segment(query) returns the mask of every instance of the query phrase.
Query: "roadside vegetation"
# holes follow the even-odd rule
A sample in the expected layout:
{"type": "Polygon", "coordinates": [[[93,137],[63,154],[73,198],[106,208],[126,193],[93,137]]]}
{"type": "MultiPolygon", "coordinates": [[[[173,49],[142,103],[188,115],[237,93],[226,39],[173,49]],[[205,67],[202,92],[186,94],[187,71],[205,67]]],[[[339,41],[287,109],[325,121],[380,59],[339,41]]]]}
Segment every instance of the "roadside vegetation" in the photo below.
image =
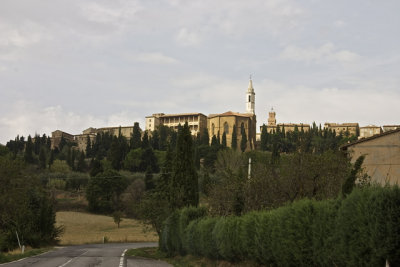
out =
{"type": "MultiPolygon", "coordinates": [[[[293,233],[292,238],[310,232],[309,228],[300,228],[304,225],[311,225],[319,220],[314,214],[321,212],[321,228],[321,236],[329,225],[335,228],[342,207],[352,195],[353,188],[357,187],[356,192],[367,192],[372,185],[362,169],[362,157],[353,167],[347,157],[339,150],[339,146],[358,138],[347,133],[337,134],[314,124],[307,133],[302,128],[286,133],[283,128],[269,134],[264,127],[256,150],[247,151],[246,146],[247,138],[242,128],[239,137],[234,127],[232,144],[228,144],[225,132],[210,137],[206,129],[193,138],[187,124],[180,126],[178,131],[162,126],[152,133],[142,132],[136,122],[130,140],[120,133],[116,136],[106,133],[100,133],[93,139],[88,138],[85,150],[79,151],[77,145],[62,138],[57,147],[51,147],[50,138],[45,135],[25,138],[19,136],[0,148],[0,178],[5,186],[0,189],[6,197],[0,196],[0,208],[8,210],[1,213],[0,248],[4,253],[19,246],[14,231],[20,233],[23,244],[37,247],[60,242],[64,244],[78,244],[105,241],[113,242],[159,240],[160,247],[167,256],[181,257],[188,254],[211,258],[244,263],[255,260],[260,264],[266,264],[259,254],[267,255],[269,264],[274,264],[277,256],[268,254],[267,250],[282,241],[289,246],[293,240],[283,240],[266,237],[269,229],[276,229],[276,233],[293,233]],[[263,239],[268,243],[256,242],[267,251],[254,251],[254,241],[263,239]],[[268,224],[268,229],[256,228],[264,219],[268,224]],[[251,248],[234,247],[239,242],[246,242],[251,248]],[[36,234],[20,229],[38,229],[42,229],[36,234]],[[224,244],[233,244],[230,248],[218,246],[224,244]],[[246,224],[254,227],[247,231],[246,224]],[[251,158],[251,170],[249,174],[249,162],[251,158]],[[29,220],[19,214],[30,216],[29,220]]],[[[304,250],[310,240],[296,244],[297,249],[304,250]]]]}

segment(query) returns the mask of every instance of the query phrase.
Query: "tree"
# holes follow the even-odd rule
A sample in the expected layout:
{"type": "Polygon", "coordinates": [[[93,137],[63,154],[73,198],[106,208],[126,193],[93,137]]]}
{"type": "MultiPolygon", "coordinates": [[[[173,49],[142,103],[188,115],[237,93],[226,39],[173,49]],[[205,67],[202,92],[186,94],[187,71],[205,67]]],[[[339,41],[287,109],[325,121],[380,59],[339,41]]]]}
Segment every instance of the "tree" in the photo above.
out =
{"type": "Polygon", "coordinates": [[[29,135],[25,146],[24,159],[26,163],[34,163],[33,150],[33,145],[32,140],[30,135],[29,135]]]}
{"type": "Polygon", "coordinates": [[[113,219],[116,224],[117,224],[118,228],[120,228],[120,224],[123,220],[122,217],[123,215],[121,211],[115,211],[113,214],[113,219]]]}
{"type": "Polygon", "coordinates": [[[83,151],[81,151],[78,161],[77,167],[77,171],[81,172],[85,172],[85,171],[87,167],[85,160],[85,155],[83,151]]]}
{"type": "Polygon", "coordinates": [[[118,170],[121,168],[122,154],[120,144],[117,137],[114,136],[112,141],[111,146],[108,157],[108,159],[111,163],[112,167],[116,170],[118,170]]]}
{"type": "Polygon", "coordinates": [[[200,134],[200,143],[203,145],[209,146],[210,140],[208,130],[207,128],[203,128],[202,132],[200,134]]]}
{"type": "Polygon", "coordinates": [[[128,186],[128,182],[126,178],[114,170],[107,170],[101,173],[90,179],[86,191],[86,197],[88,201],[89,210],[95,212],[105,213],[109,213],[120,209],[122,204],[120,199],[121,195],[128,186]]]}
{"type": "Polygon", "coordinates": [[[158,131],[156,130],[154,130],[152,136],[152,146],[154,150],[159,150],[160,148],[160,143],[159,145],[160,140],[158,131]]]}
{"type": "Polygon", "coordinates": [[[97,176],[98,174],[103,172],[104,170],[100,160],[97,156],[92,162],[91,165],[90,176],[93,177],[97,176]]]}
{"type": "Polygon", "coordinates": [[[141,145],[142,149],[146,149],[147,148],[150,146],[149,140],[148,133],[149,132],[145,131],[142,139],[142,143],[141,145]]]}
{"type": "Polygon", "coordinates": [[[48,161],[49,169],[53,163],[55,159],[54,152],[54,150],[51,150],[50,152],[49,163],[48,161]]]}
{"type": "Polygon", "coordinates": [[[356,180],[358,175],[362,169],[362,165],[365,158],[365,157],[366,156],[362,155],[358,157],[350,174],[346,180],[342,187],[342,195],[345,196],[346,196],[351,193],[355,185],[356,180]]]}
{"type": "Polygon", "coordinates": [[[136,149],[141,147],[141,132],[138,121],[137,123],[136,121],[134,124],[133,130],[130,141],[130,149],[136,149]]]}
{"type": "Polygon", "coordinates": [[[92,156],[92,146],[91,141],[89,135],[87,136],[86,145],[86,157],[88,157],[88,158],[92,156]]]}
{"type": "Polygon", "coordinates": [[[39,168],[42,169],[46,169],[46,153],[45,148],[43,145],[40,149],[39,156],[39,168]]]}
{"type": "Polygon", "coordinates": [[[237,126],[233,125],[232,135],[232,139],[231,148],[235,150],[237,149],[237,136],[236,127],[237,126]]]}
{"type": "Polygon", "coordinates": [[[154,184],[152,170],[151,172],[151,168],[152,167],[148,166],[145,174],[145,190],[148,191],[153,190],[155,186],[154,184]]]}
{"type": "Polygon", "coordinates": [[[158,174],[159,170],[158,162],[157,158],[154,153],[153,149],[149,146],[146,149],[142,150],[140,165],[140,171],[146,171],[150,166],[151,171],[158,174]]]}
{"type": "Polygon", "coordinates": [[[223,148],[226,148],[227,146],[226,133],[224,132],[222,136],[222,139],[221,144],[223,148]]]}
{"type": "Polygon", "coordinates": [[[173,174],[171,184],[171,191],[173,192],[171,195],[171,206],[174,208],[180,208],[186,206],[198,206],[199,201],[198,188],[198,181],[197,172],[194,165],[193,154],[192,136],[187,121],[184,126],[179,130],[178,135],[174,164],[173,174]]]}
{"type": "Polygon", "coordinates": [[[244,152],[246,150],[247,146],[247,137],[244,125],[243,123],[241,126],[241,137],[242,135],[240,147],[242,152],[244,152]]]}
{"type": "Polygon", "coordinates": [[[268,134],[267,129],[265,125],[262,126],[261,137],[261,150],[266,151],[268,148],[268,134]]]}

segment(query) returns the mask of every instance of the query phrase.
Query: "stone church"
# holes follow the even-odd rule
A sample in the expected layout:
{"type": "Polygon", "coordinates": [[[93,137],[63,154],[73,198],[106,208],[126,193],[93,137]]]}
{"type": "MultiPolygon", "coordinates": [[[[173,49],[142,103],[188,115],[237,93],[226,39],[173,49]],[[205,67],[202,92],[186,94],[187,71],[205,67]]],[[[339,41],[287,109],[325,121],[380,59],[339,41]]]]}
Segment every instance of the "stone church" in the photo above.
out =
{"type": "Polygon", "coordinates": [[[218,134],[221,140],[224,132],[226,134],[227,144],[228,147],[231,147],[232,141],[232,135],[234,127],[236,128],[237,140],[238,148],[242,139],[241,129],[244,128],[247,138],[247,150],[255,149],[256,139],[256,126],[255,103],[255,94],[252,82],[252,80],[250,79],[248,88],[246,94],[246,113],[241,113],[229,111],[224,113],[218,114],[209,114],[207,121],[207,126],[210,138],[210,142],[214,135],[218,137],[218,134]]]}

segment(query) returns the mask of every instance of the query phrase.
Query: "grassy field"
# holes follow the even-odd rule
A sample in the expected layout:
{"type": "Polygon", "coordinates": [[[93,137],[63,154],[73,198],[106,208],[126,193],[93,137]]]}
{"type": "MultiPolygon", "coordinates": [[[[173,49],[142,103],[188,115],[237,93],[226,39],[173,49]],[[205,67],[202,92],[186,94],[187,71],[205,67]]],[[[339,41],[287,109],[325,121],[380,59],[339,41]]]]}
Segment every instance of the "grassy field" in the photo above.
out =
{"type": "Polygon", "coordinates": [[[61,238],[60,245],[71,245],[93,243],[103,243],[103,235],[110,242],[158,242],[158,237],[155,232],[151,231],[144,232],[144,226],[136,220],[123,218],[119,229],[114,222],[112,217],[107,216],[97,215],[80,212],[65,211],[61,211],[56,213],[56,226],[64,225],[65,231],[61,238]]]}

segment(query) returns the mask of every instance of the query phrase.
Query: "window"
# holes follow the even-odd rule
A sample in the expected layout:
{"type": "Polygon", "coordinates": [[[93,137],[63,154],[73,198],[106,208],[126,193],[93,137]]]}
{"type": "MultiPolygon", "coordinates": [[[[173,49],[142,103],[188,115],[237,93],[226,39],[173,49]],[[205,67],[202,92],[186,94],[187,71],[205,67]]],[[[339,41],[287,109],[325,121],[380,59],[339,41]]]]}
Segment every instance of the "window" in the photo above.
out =
{"type": "Polygon", "coordinates": [[[224,132],[225,134],[229,134],[229,126],[227,122],[225,122],[224,125],[224,132]]]}
{"type": "Polygon", "coordinates": [[[251,102],[251,96],[249,94],[248,98],[248,102],[251,102]]]}

